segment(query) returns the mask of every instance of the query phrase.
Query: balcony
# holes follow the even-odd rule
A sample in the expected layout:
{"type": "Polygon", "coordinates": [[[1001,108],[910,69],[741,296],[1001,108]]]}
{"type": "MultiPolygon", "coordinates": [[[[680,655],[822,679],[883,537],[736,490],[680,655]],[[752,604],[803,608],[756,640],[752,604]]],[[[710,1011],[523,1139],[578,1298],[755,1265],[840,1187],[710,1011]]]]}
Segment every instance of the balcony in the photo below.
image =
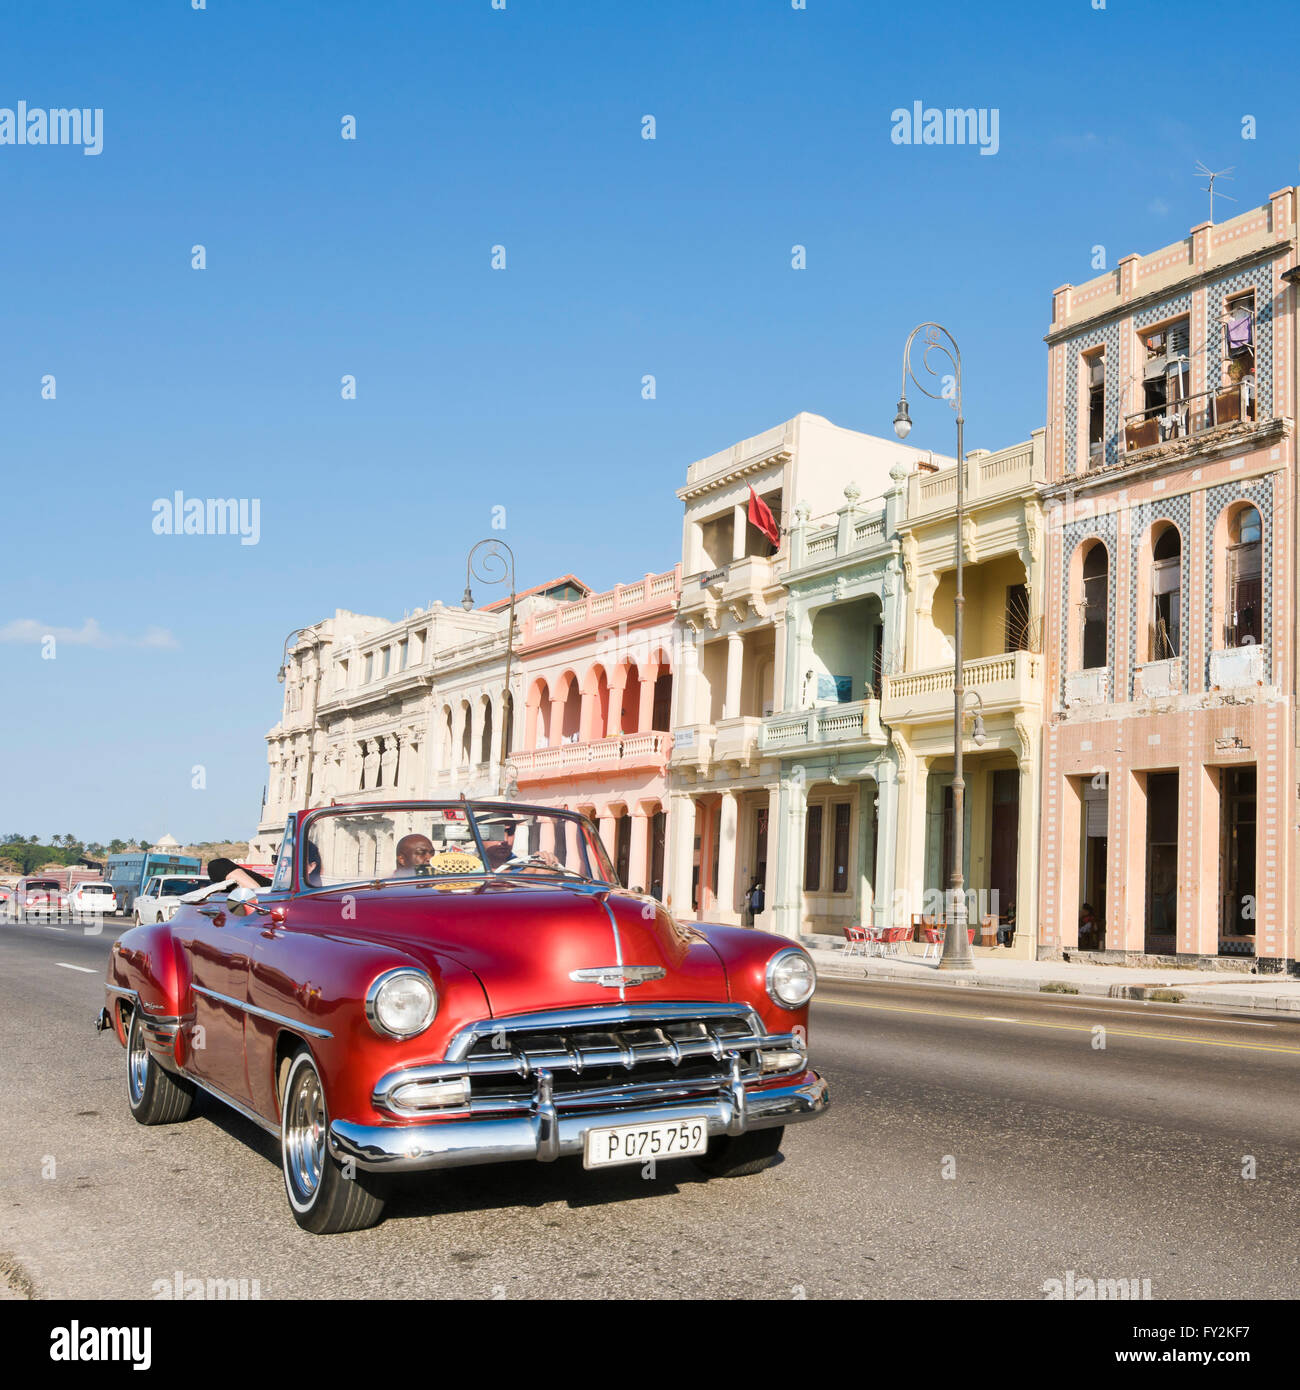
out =
{"type": "Polygon", "coordinates": [[[1159,661],[1137,664],[1135,676],[1135,697],[1167,697],[1182,693],[1182,673],[1181,658],[1176,657],[1159,661]]]}
{"type": "Polygon", "coordinates": [[[625,620],[643,618],[649,614],[670,613],[675,606],[681,582],[680,564],[672,570],[656,574],[648,574],[642,581],[620,585],[606,592],[589,594],[580,600],[529,614],[524,618],[519,644],[521,650],[613,626],[625,620]]]}
{"type": "MultiPolygon", "coordinates": [[[[1017,651],[963,663],[964,686],[980,693],[985,716],[1040,705],[1042,699],[1043,657],[1036,653],[1017,651]]],[[[898,676],[884,676],[881,718],[886,725],[924,723],[953,718],[954,673],[952,664],[898,676]]]]}
{"type": "Polygon", "coordinates": [[[673,736],[663,730],[615,736],[593,741],[574,743],[513,753],[508,760],[520,786],[555,780],[566,780],[594,774],[663,770],[672,752],[673,736]]]}
{"type": "MultiPolygon", "coordinates": [[[[1046,480],[1044,430],[1036,430],[1030,440],[1003,450],[967,458],[964,479],[964,504],[971,507],[1001,496],[1013,495],[1046,480]]],[[[908,480],[908,521],[914,521],[932,513],[951,512],[956,505],[956,465],[931,473],[915,473],[908,480]]]]}
{"type": "Polygon", "coordinates": [[[1264,685],[1266,676],[1263,645],[1248,644],[1232,648],[1212,651],[1210,655],[1210,687],[1224,690],[1250,688],[1264,685]]]}
{"type": "Polygon", "coordinates": [[[1127,455],[1232,425],[1252,424],[1255,420],[1257,392],[1255,377],[1249,376],[1239,382],[1232,383],[1217,390],[1197,393],[1162,405],[1158,405],[1124,417],[1124,447],[1127,455]]]}
{"type": "Polygon", "coordinates": [[[1065,704],[1067,709],[1085,706],[1105,705],[1109,699],[1109,670],[1105,666],[1068,673],[1065,678],[1065,704]]]}
{"type": "Polygon", "coordinates": [[[882,748],[887,741],[881,722],[879,701],[874,699],[819,707],[814,709],[770,716],[763,722],[762,749],[766,752],[809,752],[818,748],[865,744],[882,748]]]}
{"type": "Polygon", "coordinates": [[[763,720],[757,717],[743,716],[718,721],[713,746],[713,761],[718,762],[735,762],[746,765],[753,761],[761,743],[763,720]]]}

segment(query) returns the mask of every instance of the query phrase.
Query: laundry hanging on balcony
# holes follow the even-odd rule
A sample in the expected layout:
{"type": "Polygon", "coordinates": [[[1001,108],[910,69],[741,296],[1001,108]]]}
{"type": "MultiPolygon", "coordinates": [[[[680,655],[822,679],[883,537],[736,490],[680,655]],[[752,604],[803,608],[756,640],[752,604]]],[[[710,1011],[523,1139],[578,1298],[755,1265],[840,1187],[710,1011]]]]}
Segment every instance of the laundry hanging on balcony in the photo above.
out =
{"type": "Polygon", "coordinates": [[[1251,314],[1245,313],[1230,321],[1226,330],[1226,337],[1227,349],[1230,353],[1251,347],[1253,339],[1253,319],[1251,314]]]}

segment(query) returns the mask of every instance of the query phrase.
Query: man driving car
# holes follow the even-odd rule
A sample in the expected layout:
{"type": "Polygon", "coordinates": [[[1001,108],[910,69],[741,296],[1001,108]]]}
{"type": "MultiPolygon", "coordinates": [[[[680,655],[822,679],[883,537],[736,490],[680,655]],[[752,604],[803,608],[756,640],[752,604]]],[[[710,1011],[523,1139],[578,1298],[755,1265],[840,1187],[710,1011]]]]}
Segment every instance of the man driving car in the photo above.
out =
{"type": "Polygon", "coordinates": [[[397,842],[395,854],[396,862],[395,877],[431,877],[429,862],[435,851],[432,841],[426,835],[415,833],[404,836],[397,842]]]}

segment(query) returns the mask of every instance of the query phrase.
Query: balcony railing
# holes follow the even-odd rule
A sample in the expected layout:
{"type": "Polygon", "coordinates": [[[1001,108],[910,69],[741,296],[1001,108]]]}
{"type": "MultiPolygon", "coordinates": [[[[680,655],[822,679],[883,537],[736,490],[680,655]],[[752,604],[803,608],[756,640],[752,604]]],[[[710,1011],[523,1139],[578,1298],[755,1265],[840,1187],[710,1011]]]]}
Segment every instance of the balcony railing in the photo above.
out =
{"type": "Polygon", "coordinates": [[[1250,688],[1263,685],[1265,678],[1265,650],[1262,645],[1255,643],[1214,651],[1210,655],[1210,683],[1212,687],[1223,689],[1250,688]]]}
{"type": "Polygon", "coordinates": [[[828,744],[839,744],[864,741],[884,744],[885,737],[880,718],[880,701],[871,699],[770,716],[764,722],[762,746],[767,751],[828,744]]]}
{"type": "Polygon", "coordinates": [[[1105,667],[1083,669],[1065,675],[1065,703],[1067,707],[1104,705],[1109,701],[1109,669],[1105,667]]]}
{"type": "Polygon", "coordinates": [[[565,778],[595,772],[660,766],[666,763],[671,753],[672,735],[662,730],[608,737],[604,739],[515,752],[509,759],[519,783],[565,778]]]}
{"type": "MultiPolygon", "coordinates": [[[[1045,467],[1044,430],[1039,430],[1027,441],[996,452],[967,458],[964,480],[965,502],[969,506],[994,497],[1024,490],[1046,479],[1045,467]]],[[[909,479],[908,520],[934,512],[950,510],[955,506],[957,474],[954,465],[932,473],[915,473],[909,479]]]]}
{"type": "Polygon", "coordinates": [[[1126,452],[1133,452],[1173,440],[1190,437],[1224,425],[1255,421],[1257,393],[1255,377],[1250,376],[1212,391],[1200,392],[1128,415],[1124,422],[1124,446],[1126,452]]]}
{"type": "Polygon", "coordinates": [[[655,575],[648,575],[641,581],[623,585],[526,617],[523,623],[520,644],[523,648],[561,633],[567,635],[604,625],[642,609],[671,609],[680,585],[680,565],[672,570],[655,575]]]}
{"type": "MultiPolygon", "coordinates": [[[[963,668],[964,687],[980,692],[985,714],[1041,702],[1042,656],[1036,653],[1017,651],[965,662],[963,668]]],[[[886,724],[952,716],[954,673],[952,664],[913,673],[883,678],[882,718],[886,724]]]]}

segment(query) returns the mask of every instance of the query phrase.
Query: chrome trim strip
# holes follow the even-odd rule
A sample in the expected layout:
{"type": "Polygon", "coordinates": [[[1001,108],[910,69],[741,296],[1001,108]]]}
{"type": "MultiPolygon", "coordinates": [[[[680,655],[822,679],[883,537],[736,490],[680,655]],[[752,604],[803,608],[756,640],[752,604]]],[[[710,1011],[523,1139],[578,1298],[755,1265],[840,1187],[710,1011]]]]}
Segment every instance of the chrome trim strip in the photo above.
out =
{"type": "Polygon", "coordinates": [[[447,1062],[460,1061],[480,1038],[498,1033],[517,1034],[654,1021],[681,1021],[733,1019],[745,1024],[754,1037],[766,1037],[766,1030],[757,1012],[748,1004],[724,1004],[690,1001],[597,1005],[504,1016],[476,1021],[465,1026],[451,1039],[446,1052],[447,1062]]]}
{"type": "MultiPolygon", "coordinates": [[[[335,1119],[329,1127],[329,1149],[340,1162],[351,1158],[363,1169],[382,1172],[414,1171],[518,1160],[548,1161],[551,1157],[582,1153],[587,1130],[614,1125],[652,1124],[687,1118],[704,1119],[711,1137],[732,1133],[736,1117],[731,1097],[686,1101],[652,1108],[601,1110],[579,1115],[559,1114],[554,1131],[539,1099],[538,1112],[495,1119],[475,1119],[416,1125],[371,1126],[335,1119]]],[[[815,1118],[830,1103],[829,1090],[823,1077],[807,1072],[795,1084],[749,1093],[745,1101],[744,1130],[786,1125],[815,1118]]]]}
{"type": "MultiPolygon", "coordinates": [[[[598,898],[610,922],[614,942],[616,962],[620,975],[624,964],[621,939],[617,921],[608,903],[608,893],[598,898]]],[[[620,1001],[626,1001],[626,989],[625,982],[620,978],[618,985],[619,997],[620,1001]]]]}
{"type": "MultiPolygon", "coordinates": [[[[587,1068],[622,1068],[632,1074],[626,1082],[553,1093],[554,1105],[563,1112],[604,1101],[627,1104],[635,1100],[704,1093],[775,1080],[802,1073],[806,1068],[806,1043],[796,1033],[755,1035],[741,1028],[735,1033],[709,1026],[708,1009],[696,1007],[685,1021],[702,1024],[706,1037],[671,1039],[659,1027],[659,1043],[629,1043],[616,1032],[628,1012],[657,1013],[659,1023],[667,1022],[662,1006],[616,1006],[603,1011],[599,1029],[613,1033],[612,1045],[578,1045],[571,1036],[563,1038],[563,1048],[548,1047],[529,1050],[529,1029],[501,1030],[508,1045],[456,1060],[403,1067],[381,1076],[372,1090],[372,1105],[398,1118],[500,1113],[528,1107],[525,1085],[514,1088],[515,1094],[474,1095],[474,1079],[525,1082],[543,1072],[578,1083],[587,1068]],[[393,1097],[402,1087],[462,1080],[469,1088],[469,1104],[443,1108],[407,1106],[393,1097]],[[689,1059],[715,1061],[724,1069],[718,1074],[654,1080],[635,1080],[637,1067],[670,1065],[674,1068],[689,1059]],[[775,1070],[762,1069],[763,1053],[792,1052],[799,1058],[795,1064],[775,1070]]],[[[491,1019],[465,1029],[497,1040],[491,1019]]],[[[726,1012],[711,1022],[741,1024],[733,1006],[721,1006],[726,1012]]],[[[448,1053],[458,1050],[459,1034],[448,1053]]]]}
{"type": "Polygon", "coordinates": [[[203,987],[192,985],[193,991],[206,997],[231,1006],[269,1021],[281,1024],[314,1037],[329,1039],[334,1035],[328,1030],[287,1017],[203,987]]]}
{"type": "Polygon", "coordinates": [[[236,1101],[210,1082],[186,1072],[185,1078],[213,1097],[231,1108],[269,1133],[279,1138],[281,1133],[280,1126],[265,1119],[243,1103],[236,1101]]]}

